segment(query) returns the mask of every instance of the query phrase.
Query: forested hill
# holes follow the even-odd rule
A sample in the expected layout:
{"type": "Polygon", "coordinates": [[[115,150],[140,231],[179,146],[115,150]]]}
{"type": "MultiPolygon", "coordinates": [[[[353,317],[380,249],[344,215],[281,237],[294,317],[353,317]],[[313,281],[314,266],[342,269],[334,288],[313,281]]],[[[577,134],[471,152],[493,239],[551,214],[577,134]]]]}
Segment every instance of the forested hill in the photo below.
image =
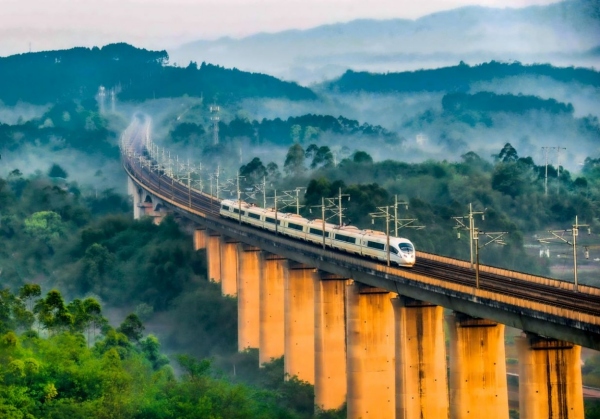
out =
{"type": "Polygon", "coordinates": [[[167,66],[169,57],[166,51],[149,51],[121,43],[108,45],[102,48],[75,48],[67,50],[27,53],[0,58],[0,100],[6,104],[12,105],[19,101],[35,104],[42,104],[76,98],[83,99],[95,97],[101,85],[108,89],[116,89],[120,100],[142,100],[161,97],[203,96],[210,100],[217,100],[221,103],[249,97],[279,97],[295,100],[316,98],[310,89],[263,74],[250,73],[203,63],[199,66],[192,62],[187,68],[167,66]]]}
{"type": "Polygon", "coordinates": [[[567,67],[569,68],[561,68],[546,64],[524,65],[518,62],[506,63],[493,61],[479,65],[470,66],[462,62],[456,66],[435,69],[383,74],[376,74],[365,72],[355,72],[349,70],[338,79],[325,85],[330,89],[341,92],[349,92],[360,91],[384,93],[392,92],[445,91],[467,91],[472,84],[479,82],[518,76],[548,77],[557,81],[568,83],[573,82],[589,86],[600,87],[600,72],[590,69],[567,67]]]}

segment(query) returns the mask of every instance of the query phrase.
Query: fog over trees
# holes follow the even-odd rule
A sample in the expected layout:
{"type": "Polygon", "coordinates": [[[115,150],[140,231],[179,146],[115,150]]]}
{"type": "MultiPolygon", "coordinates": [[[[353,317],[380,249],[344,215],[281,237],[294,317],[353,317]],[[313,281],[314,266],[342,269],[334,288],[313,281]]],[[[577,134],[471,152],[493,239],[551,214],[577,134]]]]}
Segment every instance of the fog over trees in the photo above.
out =
{"type": "MultiPolygon", "coordinates": [[[[590,259],[580,259],[580,282],[600,287],[596,273],[600,257],[600,144],[600,75],[593,69],[489,61],[471,66],[461,62],[437,69],[379,74],[354,70],[310,88],[263,74],[255,74],[198,61],[180,67],[170,66],[166,51],[148,51],[120,43],[99,48],[43,52],[0,58],[0,370],[0,417],[67,417],[177,418],[182,417],[315,418],[313,386],[293,378],[283,381],[283,359],[274,360],[259,370],[256,350],[237,353],[237,300],[221,296],[220,287],[206,278],[206,251],[193,251],[190,224],[170,215],[156,226],[149,217],[134,221],[120,160],[119,139],[136,111],[152,118],[150,136],[160,154],[200,172],[205,193],[218,171],[222,184],[240,174],[244,199],[262,205],[262,187],[266,187],[267,205],[273,205],[271,196],[298,189],[302,216],[318,218],[310,208],[340,193],[351,198],[344,202],[344,223],[385,231],[381,218],[373,221],[369,214],[400,201],[399,214],[425,229],[401,229],[399,234],[414,242],[416,249],[468,260],[469,246],[464,234],[458,240],[453,217],[465,216],[470,204],[487,215],[476,224],[488,230],[508,232],[505,247],[486,247],[480,256],[483,263],[572,281],[571,248],[557,244],[548,248],[551,257],[543,257],[538,239],[548,229],[570,229],[576,215],[593,233],[577,240],[590,251],[590,259]],[[100,85],[105,86],[105,96],[98,95],[100,85]]],[[[583,380],[591,386],[600,382],[598,355],[586,360],[583,380]]],[[[323,418],[346,417],[343,410],[316,415],[323,418]]],[[[231,188],[219,192],[221,197],[236,197],[231,188]]],[[[597,406],[588,405],[589,417],[597,417],[597,406]]]]}

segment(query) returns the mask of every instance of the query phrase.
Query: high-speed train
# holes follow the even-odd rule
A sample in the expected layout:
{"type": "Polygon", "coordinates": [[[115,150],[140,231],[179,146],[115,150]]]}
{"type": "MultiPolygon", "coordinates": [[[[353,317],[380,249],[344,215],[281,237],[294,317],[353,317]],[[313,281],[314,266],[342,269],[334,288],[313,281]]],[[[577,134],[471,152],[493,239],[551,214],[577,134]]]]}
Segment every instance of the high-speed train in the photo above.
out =
{"type": "MultiPolygon", "coordinates": [[[[278,212],[271,208],[262,208],[242,201],[228,200],[222,200],[220,207],[220,215],[226,218],[238,220],[244,223],[316,244],[323,245],[350,253],[383,261],[387,261],[388,254],[387,247],[387,238],[385,233],[372,230],[361,230],[354,226],[340,226],[323,222],[323,220],[309,220],[297,214],[278,212]]],[[[390,262],[403,267],[412,267],[415,262],[415,247],[408,239],[389,236],[390,245],[389,252],[390,262]]]]}

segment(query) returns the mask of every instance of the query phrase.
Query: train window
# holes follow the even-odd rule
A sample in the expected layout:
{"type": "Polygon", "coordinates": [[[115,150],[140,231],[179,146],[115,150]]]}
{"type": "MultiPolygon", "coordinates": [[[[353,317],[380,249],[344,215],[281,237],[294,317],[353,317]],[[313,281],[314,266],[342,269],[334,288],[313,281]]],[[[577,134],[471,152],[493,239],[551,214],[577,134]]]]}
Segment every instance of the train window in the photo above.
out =
{"type": "Polygon", "coordinates": [[[233,211],[234,213],[239,214],[240,212],[241,211],[237,208],[234,208],[233,211]]]}
{"type": "Polygon", "coordinates": [[[356,238],[343,235],[339,234],[336,234],[335,237],[336,240],[342,241],[354,244],[356,243],[356,238]]]}
{"type": "Polygon", "coordinates": [[[295,230],[302,231],[304,226],[296,224],[292,223],[288,223],[288,228],[290,228],[295,230]]]}
{"type": "Polygon", "coordinates": [[[411,252],[415,249],[413,247],[410,243],[406,242],[404,242],[399,244],[399,247],[402,251],[407,252],[411,252]]]}
{"type": "Polygon", "coordinates": [[[385,248],[385,244],[383,243],[368,241],[367,243],[367,247],[380,250],[384,250],[385,248]]]}
{"type": "Polygon", "coordinates": [[[255,219],[260,220],[260,214],[252,213],[248,213],[248,215],[250,218],[254,218],[255,219]]]}
{"type": "Polygon", "coordinates": [[[270,217],[265,217],[265,222],[268,223],[275,224],[275,219],[270,217]]]}
{"type": "Polygon", "coordinates": [[[224,205],[223,204],[222,209],[226,211],[231,211],[230,207],[226,205],[224,205]]]}
{"type": "Polygon", "coordinates": [[[393,246],[390,246],[390,251],[395,254],[398,254],[399,252],[397,248],[393,246]]]}
{"type": "MultiPolygon", "coordinates": [[[[309,233],[314,235],[323,236],[323,230],[319,229],[311,228],[309,229],[309,233]]],[[[329,232],[325,232],[325,236],[328,237],[329,237],[329,232]]]]}

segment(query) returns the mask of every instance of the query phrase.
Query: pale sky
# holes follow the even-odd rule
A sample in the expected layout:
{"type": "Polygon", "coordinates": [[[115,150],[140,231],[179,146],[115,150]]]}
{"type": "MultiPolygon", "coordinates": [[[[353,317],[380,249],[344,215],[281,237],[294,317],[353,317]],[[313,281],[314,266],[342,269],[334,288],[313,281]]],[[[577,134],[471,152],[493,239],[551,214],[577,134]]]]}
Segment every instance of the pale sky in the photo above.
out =
{"type": "Polygon", "coordinates": [[[31,45],[31,51],[70,48],[76,46],[101,46],[114,42],[126,42],[138,47],[151,49],[168,48],[199,39],[213,39],[224,36],[241,37],[260,32],[275,32],[287,29],[304,29],[328,23],[344,22],[360,18],[373,18],[378,19],[401,18],[414,19],[434,12],[470,5],[518,8],[533,5],[542,5],[558,2],[556,0],[339,0],[0,0],[0,57],[28,51],[31,45]]]}

